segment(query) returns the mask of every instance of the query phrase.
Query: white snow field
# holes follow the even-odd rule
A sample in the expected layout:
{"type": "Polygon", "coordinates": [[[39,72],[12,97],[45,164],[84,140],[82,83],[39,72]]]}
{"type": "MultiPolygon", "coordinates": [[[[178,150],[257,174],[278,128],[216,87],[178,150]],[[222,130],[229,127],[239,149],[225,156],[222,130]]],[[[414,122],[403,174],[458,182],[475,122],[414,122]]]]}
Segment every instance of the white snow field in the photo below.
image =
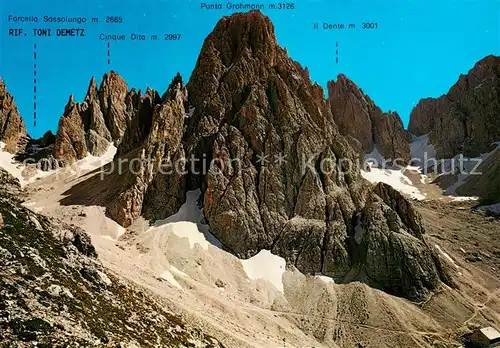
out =
{"type": "Polygon", "coordinates": [[[373,146],[373,149],[371,153],[365,154],[365,156],[364,158],[366,163],[372,163],[372,167],[378,167],[385,163],[385,161],[383,157],[379,152],[376,146],[373,146]]]}
{"type": "Polygon", "coordinates": [[[423,200],[426,198],[412,183],[403,173],[405,169],[400,170],[396,169],[385,169],[377,168],[372,165],[370,171],[366,171],[362,170],[361,173],[364,178],[373,183],[383,182],[391,186],[402,193],[408,195],[410,198],[418,200],[423,200]]]}
{"type": "Polygon", "coordinates": [[[199,189],[194,191],[188,191],[186,195],[186,201],[181,207],[177,213],[164,220],[157,221],[151,229],[155,230],[160,229],[170,232],[181,238],[187,238],[191,248],[194,248],[196,244],[200,245],[204,250],[208,250],[209,244],[221,248],[222,246],[220,242],[210,233],[208,225],[202,224],[203,212],[198,207],[197,202],[201,192],[199,189]]]}
{"type": "MultiPolygon", "coordinates": [[[[157,221],[145,234],[153,234],[157,233],[174,235],[182,239],[187,239],[190,249],[196,248],[197,245],[205,251],[209,251],[209,244],[221,249],[221,243],[210,233],[207,225],[200,224],[204,213],[197,207],[197,202],[201,193],[200,190],[187,192],[186,202],[181,207],[177,213],[164,220],[157,221]]],[[[263,250],[251,258],[241,261],[244,270],[249,279],[254,280],[265,280],[272,284],[280,292],[284,292],[282,276],[285,271],[286,263],[284,259],[273,254],[267,250],[263,250]]],[[[168,281],[177,287],[177,284],[172,282],[171,272],[165,270],[161,277],[168,281]]]]}
{"type": "Polygon", "coordinates": [[[94,156],[89,154],[83,159],[76,162],[69,167],[74,171],[91,171],[102,167],[112,161],[118,149],[112,144],[110,144],[106,152],[101,156],[94,156]]]}
{"type": "Polygon", "coordinates": [[[4,142],[0,142],[0,167],[1,167],[13,176],[19,180],[22,186],[25,185],[25,181],[22,175],[22,170],[23,172],[24,168],[20,163],[14,161],[14,155],[8,152],[4,151],[6,145],[4,142]]]}
{"type": "Polygon", "coordinates": [[[276,287],[280,292],[284,292],[283,281],[283,275],[285,271],[286,261],[282,258],[273,254],[267,250],[261,250],[258,254],[249,259],[241,261],[246,274],[251,280],[263,279],[268,281],[276,287]]]}
{"type": "Polygon", "coordinates": [[[78,161],[67,167],[49,171],[36,170],[34,174],[26,178],[23,173],[27,168],[24,164],[14,160],[15,155],[8,152],[4,151],[5,143],[0,142],[0,166],[13,176],[18,179],[22,187],[48,176],[61,174],[61,175],[65,176],[69,174],[80,176],[87,172],[100,168],[112,161],[118,149],[114,145],[110,145],[104,155],[98,157],[90,155],[90,154],[83,159],[78,161]]]}

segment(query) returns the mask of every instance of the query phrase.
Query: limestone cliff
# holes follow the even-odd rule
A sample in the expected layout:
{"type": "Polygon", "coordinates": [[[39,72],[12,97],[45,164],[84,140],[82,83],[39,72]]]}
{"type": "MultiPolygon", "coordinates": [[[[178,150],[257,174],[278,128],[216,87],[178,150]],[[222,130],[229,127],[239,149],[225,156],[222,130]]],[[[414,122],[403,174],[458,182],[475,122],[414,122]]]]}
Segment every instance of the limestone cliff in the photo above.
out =
{"type": "Polygon", "coordinates": [[[4,81],[0,77],[0,141],[6,144],[4,150],[13,153],[15,153],[23,148],[25,144],[27,136],[26,128],[15,103],[12,95],[8,92],[4,81]]]}
{"type": "Polygon", "coordinates": [[[429,134],[430,143],[435,147],[438,158],[451,158],[458,154],[462,153],[466,156],[475,157],[482,153],[488,152],[492,143],[500,140],[500,82],[500,57],[490,55],[476,63],[472,69],[465,75],[461,75],[458,81],[451,88],[448,93],[438,98],[432,98],[422,99],[413,110],[410,117],[409,130],[414,135],[420,135],[429,134]]]}
{"type": "Polygon", "coordinates": [[[398,114],[394,112],[384,112],[353,82],[344,75],[339,74],[336,82],[331,80],[328,84],[328,100],[331,108],[332,114],[341,134],[352,137],[360,142],[364,153],[371,153],[376,146],[379,153],[388,161],[396,161],[403,165],[409,162],[410,154],[409,137],[398,114]]]}

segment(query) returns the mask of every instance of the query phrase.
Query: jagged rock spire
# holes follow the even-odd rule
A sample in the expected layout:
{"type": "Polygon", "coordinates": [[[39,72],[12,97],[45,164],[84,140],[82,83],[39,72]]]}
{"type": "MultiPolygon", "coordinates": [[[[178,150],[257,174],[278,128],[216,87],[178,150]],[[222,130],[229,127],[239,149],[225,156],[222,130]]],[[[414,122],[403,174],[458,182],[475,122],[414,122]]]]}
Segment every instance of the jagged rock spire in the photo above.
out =
{"type": "Polygon", "coordinates": [[[109,130],[112,138],[115,143],[119,143],[125,132],[127,125],[131,118],[131,116],[126,107],[125,100],[129,91],[126,83],[123,78],[113,71],[110,72],[104,75],[103,80],[99,89],[99,97],[101,109],[103,113],[104,119],[109,130]]]}
{"type": "Polygon", "coordinates": [[[127,110],[126,101],[128,90],[126,83],[116,72],[112,71],[104,75],[99,89],[95,77],[91,78],[85,99],[82,104],[76,103],[72,94],[60,120],[53,154],[55,158],[71,163],[84,157],[89,153],[96,156],[102,155],[107,149],[111,142],[120,143],[130,120],[131,116],[130,110],[127,110]]]}
{"type": "Polygon", "coordinates": [[[25,124],[18,110],[13,97],[7,90],[5,83],[0,76],[0,141],[6,144],[4,150],[10,152],[15,153],[24,147],[27,134],[25,124]]]}

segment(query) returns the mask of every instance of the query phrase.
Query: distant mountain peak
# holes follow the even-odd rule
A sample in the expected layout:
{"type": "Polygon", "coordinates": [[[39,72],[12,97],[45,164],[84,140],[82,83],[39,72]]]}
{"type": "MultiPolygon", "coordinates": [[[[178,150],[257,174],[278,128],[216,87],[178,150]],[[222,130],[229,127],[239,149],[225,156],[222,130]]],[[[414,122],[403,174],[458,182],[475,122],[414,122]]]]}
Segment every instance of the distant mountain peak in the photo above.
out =
{"type": "Polygon", "coordinates": [[[328,98],[334,119],[338,127],[341,134],[351,137],[360,143],[362,153],[371,153],[376,149],[387,161],[396,161],[400,164],[405,165],[410,159],[410,152],[409,139],[408,135],[404,129],[403,124],[398,114],[394,112],[383,112],[373,101],[368,95],[364,94],[361,88],[360,88],[344,74],[339,74],[336,81],[332,81],[328,82],[328,98]]]}
{"type": "Polygon", "coordinates": [[[413,134],[418,136],[428,134],[431,144],[435,147],[438,158],[451,158],[461,153],[473,157],[489,151],[490,144],[500,140],[500,86],[500,56],[489,55],[476,63],[472,69],[465,75],[460,75],[457,82],[451,87],[447,94],[437,98],[427,98],[420,100],[410,114],[409,131],[413,134]]]}

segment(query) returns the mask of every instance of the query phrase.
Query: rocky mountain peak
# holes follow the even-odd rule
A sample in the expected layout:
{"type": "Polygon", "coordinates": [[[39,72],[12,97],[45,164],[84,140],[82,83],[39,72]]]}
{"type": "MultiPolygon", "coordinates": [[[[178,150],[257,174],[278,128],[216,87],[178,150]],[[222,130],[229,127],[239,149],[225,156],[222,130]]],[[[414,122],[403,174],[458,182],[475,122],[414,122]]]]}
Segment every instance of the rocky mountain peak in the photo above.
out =
{"type": "MultiPolygon", "coordinates": [[[[269,68],[279,65],[282,56],[286,56],[285,51],[278,46],[274,31],[274,27],[270,20],[259,11],[252,11],[247,13],[237,13],[228,17],[224,17],[218,22],[213,31],[205,40],[196,65],[188,84],[188,88],[190,96],[190,104],[195,106],[204,103],[198,96],[216,93],[219,87],[218,83],[221,79],[223,74],[231,70],[238,71],[240,75],[238,80],[247,79],[251,76],[264,76],[269,68]],[[248,70],[244,70],[243,65],[247,66],[248,70]],[[198,93],[191,93],[194,89],[198,93]]],[[[304,71],[300,71],[297,75],[302,75],[304,71]]]]}
{"type": "Polygon", "coordinates": [[[82,104],[76,103],[71,95],[60,120],[53,153],[54,157],[66,163],[71,163],[84,157],[89,153],[95,156],[100,156],[106,152],[111,143],[118,147],[118,156],[123,155],[136,148],[144,141],[150,132],[155,109],[159,106],[170,101],[176,101],[181,104],[182,109],[187,101],[187,90],[182,81],[182,77],[178,74],[173,80],[163,99],[159,95],[154,89],[148,88],[144,95],[134,89],[129,90],[125,80],[117,73],[112,71],[104,75],[99,88],[94,76],[90,81],[86,96],[82,104]]]}
{"type": "Polygon", "coordinates": [[[124,79],[114,71],[105,74],[99,89],[99,96],[100,104],[104,119],[109,130],[113,141],[119,143],[124,134],[127,123],[130,121],[130,115],[127,111],[127,107],[125,102],[128,92],[128,87],[124,79]]]}
{"type": "Polygon", "coordinates": [[[96,79],[92,76],[83,104],[75,103],[73,94],[71,95],[59,123],[53,154],[56,159],[68,164],[83,158],[89,153],[96,156],[104,154],[111,142],[119,143],[125,131],[126,125],[130,117],[126,109],[125,100],[129,89],[124,81],[116,72],[112,71],[104,75],[100,88],[98,90],[96,79]]]}
{"type": "Polygon", "coordinates": [[[169,85],[166,91],[162,97],[162,100],[166,101],[167,100],[176,100],[182,103],[187,103],[188,99],[188,94],[187,89],[179,72],[178,72],[169,85]]]}
{"type": "Polygon", "coordinates": [[[85,99],[86,102],[89,102],[93,100],[98,98],[98,90],[97,83],[95,77],[92,77],[90,82],[89,85],[85,99]]]}
{"type": "Polygon", "coordinates": [[[69,97],[67,102],[65,106],[65,113],[69,113],[75,106],[76,104],[74,100],[74,94],[71,94],[69,97]]]}
{"type": "Polygon", "coordinates": [[[5,145],[4,150],[13,153],[15,153],[24,148],[26,142],[27,134],[26,128],[24,122],[21,117],[18,110],[13,97],[7,90],[6,84],[0,76],[0,139],[5,145]]]}
{"type": "Polygon", "coordinates": [[[478,61],[466,75],[461,75],[456,83],[450,89],[448,93],[438,98],[428,98],[420,100],[411,113],[408,131],[417,136],[428,134],[431,144],[435,146],[437,158],[451,158],[461,153],[467,156],[475,157],[488,151],[492,143],[500,140],[500,119],[498,115],[500,111],[500,57],[490,55],[478,61]]]}
{"type": "Polygon", "coordinates": [[[103,91],[111,92],[108,94],[112,94],[115,91],[128,91],[127,83],[125,81],[118,73],[112,70],[109,72],[104,74],[103,77],[99,90],[102,92],[103,91]]]}
{"type": "Polygon", "coordinates": [[[131,100],[133,115],[124,137],[118,148],[117,155],[125,157],[138,163],[134,168],[127,167],[122,175],[117,178],[113,176],[107,179],[121,184],[120,191],[114,196],[109,198],[110,202],[107,206],[107,215],[124,226],[132,224],[141,214],[152,220],[164,218],[176,212],[184,201],[185,187],[182,173],[173,171],[168,174],[161,170],[166,163],[174,163],[184,158],[184,150],[181,142],[184,135],[184,126],[187,92],[179,73],[173,80],[162,98],[153,89],[148,89],[143,98],[137,95],[131,100]]]}
{"type": "Polygon", "coordinates": [[[208,37],[206,41],[212,43],[218,51],[222,53],[221,59],[224,64],[229,64],[243,54],[251,53],[254,57],[258,57],[262,59],[262,63],[273,65],[276,54],[276,49],[277,43],[273,25],[269,18],[265,16],[259,11],[252,11],[248,13],[239,13],[223,18],[218,22],[213,31],[208,37]]]}
{"type": "MultiPolygon", "coordinates": [[[[332,88],[330,102],[326,101],[321,87],[311,81],[306,70],[290,58],[278,45],[270,22],[261,13],[236,14],[221,20],[206,40],[188,85],[190,104],[195,107],[193,117],[189,119],[182,146],[188,158],[207,158],[207,172],[190,173],[186,179],[189,189],[201,189],[204,213],[212,232],[227,248],[240,257],[249,257],[263,249],[271,250],[305,273],[323,273],[340,282],[369,279],[369,283],[393,293],[417,299],[437,285],[440,275],[430,250],[421,236],[423,230],[410,203],[404,204],[405,198],[387,189],[374,191],[362,177],[356,164],[359,159],[346,138],[340,134],[335,125],[333,112],[341,119],[346,112],[361,120],[357,128],[365,128],[370,121],[392,137],[389,142],[385,137],[377,143],[388,156],[409,156],[409,147],[401,121],[392,123],[393,114],[385,114],[366,96],[343,76],[332,88]],[[401,133],[401,155],[393,140],[396,129],[401,133]],[[407,246],[416,252],[407,256],[403,251],[407,246]],[[387,255],[379,259],[368,255],[387,255]],[[407,234],[413,235],[410,246],[407,234]],[[398,274],[396,282],[390,274],[398,274]],[[400,269],[401,263],[410,268],[400,269]],[[387,268],[379,273],[380,265],[387,268]],[[416,283],[411,280],[416,277],[420,280],[416,283]],[[393,199],[400,202],[392,205],[393,199]]],[[[373,135],[368,135],[369,140],[376,142],[373,135]]],[[[170,177],[170,182],[183,182],[170,177]]]]}
{"type": "Polygon", "coordinates": [[[333,91],[338,90],[344,90],[349,92],[355,95],[361,99],[365,98],[365,96],[362,90],[351,80],[344,74],[341,73],[337,75],[337,81],[332,80],[327,83],[328,89],[333,91]]]}
{"type": "Polygon", "coordinates": [[[387,160],[397,161],[400,165],[408,162],[410,158],[410,154],[409,139],[402,122],[398,114],[393,112],[384,112],[351,80],[343,74],[339,74],[336,82],[332,81],[328,82],[328,98],[333,116],[341,134],[356,139],[361,145],[362,152],[366,153],[370,153],[376,148],[379,153],[387,160]]]}
{"type": "Polygon", "coordinates": [[[87,155],[87,149],[82,117],[81,116],[81,105],[75,102],[72,93],[65,107],[63,115],[59,121],[57,134],[53,151],[53,155],[56,159],[66,163],[72,163],[77,160],[82,159],[87,155]]]}
{"type": "Polygon", "coordinates": [[[6,86],[4,81],[2,77],[0,77],[0,93],[1,95],[5,95],[7,92],[6,86]]]}

